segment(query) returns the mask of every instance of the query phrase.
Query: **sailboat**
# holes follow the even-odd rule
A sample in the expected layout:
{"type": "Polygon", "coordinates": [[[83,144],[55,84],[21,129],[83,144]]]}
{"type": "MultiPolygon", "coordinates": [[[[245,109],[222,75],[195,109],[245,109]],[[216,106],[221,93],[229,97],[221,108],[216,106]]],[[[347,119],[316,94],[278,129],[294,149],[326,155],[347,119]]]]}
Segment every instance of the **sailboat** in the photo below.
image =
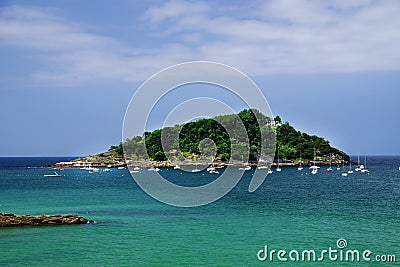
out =
{"type": "Polygon", "coordinates": [[[365,167],[367,166],[366,162],[367,164],[366,155],[365,157],[365,161],[364,165],[360,165],[362,166],[362,168],[361,172],[364,173],[369,173],[369,170],[365,167]]]}
{"type": "Polygon", "coordinates": [[[364,167],[364,166],[360,165],[360,161],[359,152],[358,154],[358,164],[356,168],[355,169],[358,173],[360,171],[364,168],[361,168],[361,166],[364,167]]]}
{"type": "Polygon", "coordinates": [[[242,157],[242,164],[243,166],[239,168],[239,170],[243,170],[246,171],[251,170],[251,167],[250,166],[246,166],[243,159],[243,154],[242,157]]]}
{"type": "Polygon", "coordinates": [[[316,165],[316,160],[315,147],[314,150],[314,165],[309,168],[313,170],[311,172],[312,174],[316,174],[318,173],[318,169],[321,167],[317,166],[316,165]]]}
{"type": "Polygon", "coordinates": [[[279,150],[278,148],[277,154],[278,158],[277,159],[277,166],[276,170],[277,172],[281,172],[281,169],[279,165],[280,160],[279,157],[279,150]]]}
{"type": "Polygon", "coordinates": [[[328,169],[327,167],[327,172],[332,172],[333,171],[331,163],[332,159],[332,155],[330,153],[329,157],[330,161],[330,165],[328,169]]]}
{"type": "Polygon", "coordinates": [[[196,161],[196,165],[195,169],[191,170],[191,172],[195,173],[196,172],[200,172],[200,169],[197,168],[198,164],[196,161]]]}
{"type": "Polygon", "coordinates": [[[336,169],[339,170],[341,169],[339,165],[338,165],[336,169]]]}
{"type": "Polygon", "coordinates": [[[351,159],[350,157],[349,162],[349,169],[348,174],[352,174],[355,172],[352,170],[351,159]]]}
{"type": "Polygon", "coordinates": [[[343,177],[347,177],[348,175],[348,174],[345,169],[344,160],[343,161],[343,168],[342,175],[343,177]]]}
{"type": "Polygon", "coordinates": [[[302,163],[301,150],[300,152],[300,156],[299,167],[297,168],[299,172],[300,171],[303,170],[302,163]]]}
{"type": "Polygon", "coordinates": [[[262,155],[259,159],[258,163],[260,163],[260,165],[256,168],[259,169],[268,169],[269,167],[265,165],[261,165],[261,163],[265,161],[265,160],[262,159],[262,155]]]}

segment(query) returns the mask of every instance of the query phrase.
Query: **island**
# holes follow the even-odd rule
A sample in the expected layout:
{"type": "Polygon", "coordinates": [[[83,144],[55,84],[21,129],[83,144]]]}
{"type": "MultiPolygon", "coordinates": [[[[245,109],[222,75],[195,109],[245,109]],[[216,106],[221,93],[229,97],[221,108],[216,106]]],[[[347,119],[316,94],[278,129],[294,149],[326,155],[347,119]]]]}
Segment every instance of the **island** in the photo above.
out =
{"type": "Polygon", "coordinates": [[[207,119],[201,119],[187,123],[143,133],[143,136],[135,136],[118,145],[112,146],[108,151],[67,162],[60,162],[51,167],[63,168],[108,167],[124,167],[128,165],[143,167],[165,167],[172,166],[171,158],[180,165],[193,164],[202,160],[222,165],[232,164],[236,165],[243,164],[243,155],[247,155],[248,160],[245,164],[252,165],[258,165],[262,156],[261,151],[265,151],[274,157],[269,159],[275,166],[278,162],[282,166],[293,166],[299,164],[306,165],[341,165],[350,163],[350,157],[342,151],[331,146],[329,142],[323,138],[315,135],[311,135],[297,130],[288,122],[283,122],[279,116],[271,118],[254,109],[245,109],[237,114],[223,115],[207,119]],[[164,152],[162,138],[166,138],[165,142],[169,144],[169,149],[164,152]],[[169,136],[180,135],[178,140],[168,140],[169,136]],[[243,125],[246,132],[239,132],[237,125],[243,125]],[[267,143],[261,144],[261,136],[266,137],[267,143]],[[229,126],[229,134],[225,126],[229,126]],[[207,146],[207,142],[214,143],[207,146]],[[232,134],[237,138],[232,138],[232,134]]]}

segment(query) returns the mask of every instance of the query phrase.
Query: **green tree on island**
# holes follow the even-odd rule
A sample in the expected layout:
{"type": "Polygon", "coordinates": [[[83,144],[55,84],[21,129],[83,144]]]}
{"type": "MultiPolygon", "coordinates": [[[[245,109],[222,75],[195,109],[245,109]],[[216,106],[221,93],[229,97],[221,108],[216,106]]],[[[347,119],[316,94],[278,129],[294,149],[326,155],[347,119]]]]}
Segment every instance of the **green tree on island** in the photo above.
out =
{"type": "Polygon", "coordinates": [[[245,109],[236,115],[224,115],[209,119],[201,119],[182,125],[177,125],[144,133],[142,137],[136,136],[122,144],[111,147],[109,151],[118,156],[122,156],[123,152],[131,158],[135,160],[148,159],[158,161],[163,161],[167,160],[166,154],[177,159],[198,158],[203,151],[203,155],[214,156],[216,160],[226,161],[232,158],[237,159],[248,152],[250,162],[255,162],[259,159],[262,146],[267,153],[275,152],[275,159],[277,159],[277,149],[279,149],[280,159],[293,161],[298,160],[301,152],[303,160],[313,160],[315,150],[317,157],[327,157],[332,154],[340,158],[348,159],[347,155],[341,151],[330,146],[329,142],[323,138],[298,131],[287,122],[282,124],[282,119],[278,115],[274,119],[280,126],[270,126],[271,119],[256,110],[245,109]],[[163,151],[162,140],[162,135],[168,145],[169,151],[163,151]],[[244,125],[245,133],[239,131],[238,125],[244,125]],[[269,142],[261,145],[261,135],[269,142]],[[175,134],[179,134],[178,142],[171,137],[175,134]],[[229,128],[230,134],[237,138],[230,137],[225,127],[229,128]],[[178,155],[179,148],[183,154],[178,155]],[[230,153],[233,146],[234,153],[230,153]],[[276,148],[274,145],[276,140],[276,148]]]}

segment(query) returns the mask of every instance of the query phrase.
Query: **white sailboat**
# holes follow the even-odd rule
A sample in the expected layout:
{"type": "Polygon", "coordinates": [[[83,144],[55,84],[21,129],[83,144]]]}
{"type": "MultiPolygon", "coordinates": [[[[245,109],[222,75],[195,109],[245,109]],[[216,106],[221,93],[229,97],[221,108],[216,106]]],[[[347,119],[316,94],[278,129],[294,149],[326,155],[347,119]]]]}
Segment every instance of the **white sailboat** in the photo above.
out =
{"type": "Polygon", "coordinates": [[[279,149],[278,147],[277,156],[277,166],[276,170],[277,172],[281,172],[281,169],[279,163],[280,163],[279,154],[279,149]]]}
{"type": "Polygon", "coordinates": [[[259,166],[256,168],[261,169],[268,169],[268,166],[259,166]]]}
{"type": "Polygon", "coordinates": [[[338,165],[336,169],[339,170],[341,170],[340,166],[338,165]]]}
{"type": "Polygon", "coordinates": [[[365,155],[365,161],[363,166],[362,164],[362,168],[361,172],[364,173],[369,173],[369,170],[367,168],[367,160],[365,155]]]}
{"type": "Polygon", "coordinates": [[[349,169],[348,174],[352,174],[355,172],[352,170],[351,159],[350,157],[349,162],[349,169]]]}
{"type": "Polygon", "coordinates": [[[314,165],[310,167],[311,171],[312,169],[311,174],[316,174],[318,173],[318,169],[321,167],[317,166],[316,165],[316,160],[315,147],[314,150],[314,165]]]}
{"type": "Polygon", "coordinates": [[[196,161],[196,165],[195,170],[194,168],[191,172],[193,173],[200,172],[200,169],[197,168],[198,164],[196,161]]]}
{"type": "Polygon", "coordinates": [[[343,177],[347,177],[348,175],[348,174],[345,169],[344,160],[343,161],[343,168],[342,175],[343,177]]]}
{"type": "Polygon", "coordinates": [[[302,163],[301,150],[300,152],[300,156],[299,167],[297,168],[299,172],[300,171],[303,170],[302,163]]]}
{"type": "Polygon", "coordinates": [[[359,172],[360,171],[364,168],[361,168],[362,165],[360,165],[360,161],[359,152],[358,154],[358,164],[356,168],[355,167],[355,171],[359,172]]]}
{"type": "Polygon", "coordinates": [[[257,169],[269,169],[269,167],[265,165],[260,165],[264,162],[266,161],[262,159],[262,155],[259,157],[257,169]]]}
{"type": "Polygon", "coordinates": [[[328,169],[327,167],[327,172],[332,172],[333,171],[331,163],[332,159],[332,155],[330,153],[329,157],[330,161],[330,165],[328,169]]]}
{"type": "Polygon", "coordinates": [[[250,166],[246,166],[243,160],[243,154],[242,157],[242,164],[243,166],[239,168],[239,170],[243,170],[246,171],[251,170],[251,167],[250,166]]]}

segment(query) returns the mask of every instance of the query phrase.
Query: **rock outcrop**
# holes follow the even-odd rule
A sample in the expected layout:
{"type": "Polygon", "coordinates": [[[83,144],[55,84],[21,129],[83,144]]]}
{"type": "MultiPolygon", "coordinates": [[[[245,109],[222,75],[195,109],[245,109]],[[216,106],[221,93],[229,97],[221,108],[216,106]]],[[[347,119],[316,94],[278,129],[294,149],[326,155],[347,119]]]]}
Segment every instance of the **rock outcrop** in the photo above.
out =
{"type": "Polygon", "coordinates": [[[87,219],[83,217],[73,214],[46,215],[33,216],[31,215],[18,215],[10,213],[0,213],[0,227],[25,226],[36,226],[57,225],[80,224],[92,223],[93,221],[87,219]]]}

